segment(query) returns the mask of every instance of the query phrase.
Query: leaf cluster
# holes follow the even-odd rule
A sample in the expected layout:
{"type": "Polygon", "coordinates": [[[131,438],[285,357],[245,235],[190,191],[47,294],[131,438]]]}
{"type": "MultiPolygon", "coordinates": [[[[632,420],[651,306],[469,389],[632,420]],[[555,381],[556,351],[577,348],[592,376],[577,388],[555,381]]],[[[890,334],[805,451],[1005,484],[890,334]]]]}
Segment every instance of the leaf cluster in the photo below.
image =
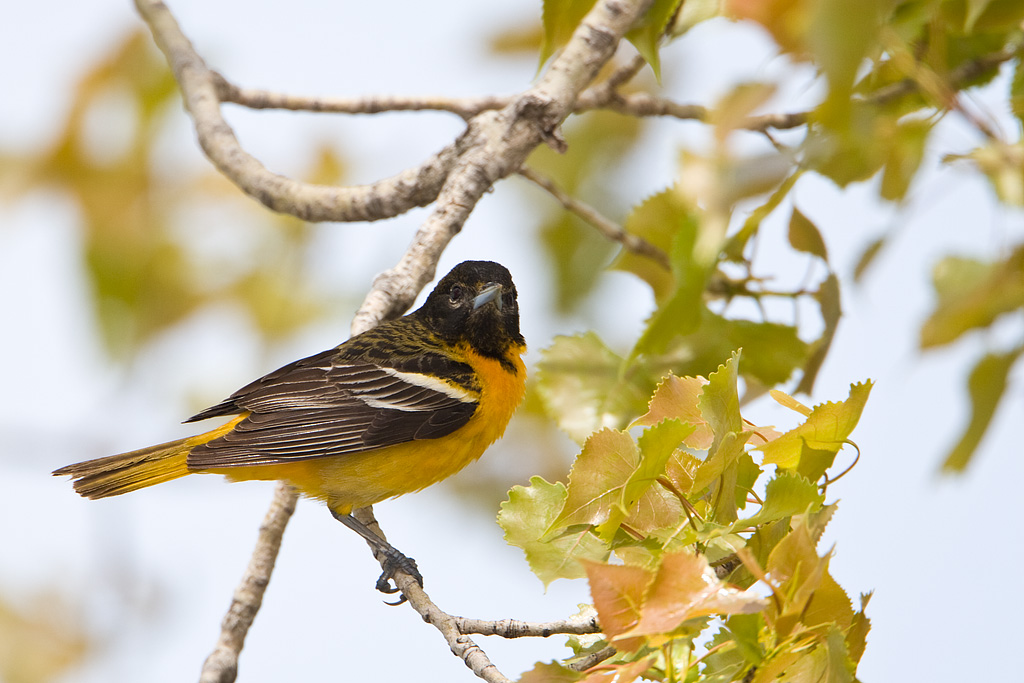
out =
{"type": "MultiPolygon", "coordinates": [[[[653,289],[659,305],[631,356],[615,359],[592,338],[562,341],[602,355],[599,375],[648,375],[647,390],[664,371],[706,375],[730,350],[723,337],[748,350],[745,378],[769,386],[789,371],[803,369],[800,392],[809,392],[827,354],[840,316],[840,286],[831,272],[810,291],[788,293],[811,298],[821,314],[825,332],[804,346],[788,328],[765,320],[747,325],[728,321],[701,305],[712,296],[725,300],[756,294],[762,281],[753,275],[752,249],[767,218],[793,204],[793,191],[800,176],[812,172],[842,187],[874,179],[881,200],[906,203],[931,158],[968,167],[987,178],[998,200],[1009,206],[1024,206],[1024,145],[1019,138],[1024,109],[1024,4],[1010,0],[867,0],[852,7],[833,0],[747,0],[656,2],[642,25],[629,36],[660,81],[659,49],[704,21],[725,18],[755,24],[771,36],[783,56],[814,67],[822,97],[806,110],[776,117],[759,113],[777,104],[775,83],[766,80],[739,84],[714,103],[699,105],[712,142],[711,152],[686,150],[680,155],[678,185],[637,206],[624,221],[627,230],[664,250],[671,257],[671,273],[650,258],[623,250],[613,266],[641,276],[653,289]],[[971,96],[971,90],[992,83],[1001,70],[1007,73],[1006,103],[1018,127],[1006,132],[971,96]],[[938,149],[936,126],[952,113],[979,133],[967,149],[938,149]],[[736,154],[731,141],[754,130],[764,134],[771,148],[763,153],[736,154]],[[769,191],[769,199],[749,212],[727,242],[723,236],[749,207],[740,203],[769,191]],[[718,248],[745,274],[733,279],[714,259],[718,248]],[[757,368],[749,361],[769,358],[772,367],[757,368]]],[[[987,264],[952,256],[937,265],[937,277],[970,277],[969,270],[989,270],[986,281],[955,297],[937,288],[936,311],[921,330],[922,350],[953,342],[967,329],[984,329],[1020,311],[1016,284],[1021,279],[1019,245],[1011,245],[1009,256],[987,264]]],[[[959,471],[968,464],[994,416],[1024,342],[990,351],[977,360],[968,381],[973,414],[942,467],[959,471]]],[[[570,264],[586,262],[591,273],[602,257],[601,249],[582,250],[576,241],[550,240],[546,245],[562,282],[575,286],[562,302],[580,302],[594,285],[594,277],[575,277],[570,264]]],[[[544,1],[542,63],[564,44],[593,0],[548,0],[544,1]]],[[[828,264],[826,245],[812,219],[793,205],[789,227],[790,245],[828,264]]],[[[581,127],[573,152],[585,147],[585,155],[563,162],[578,174],[608,174],[600,162],[601,136],[581,127]]],[[[636,404],[636,395],[596,402],[596,420],[580,424],[582,407],[573,412],[570,431],[579,439],[602,424],[621,427],[623,421],[604,409],[636,404]]],[[[868,242],[856,265],[855,278],[860,279],[890,243],[890,233],[868,242]]],[[[567,403],[551,386],[542,389],[550,403],[567,403]]],[[[560,349],[556,358],[578,355],[580,349],[560,349]]],[[[566,217],[559,237],[574,234],[566,217]]],[[[640,131],[619,143],[636,144],[640,131]]]]}
{"type": "MultiPolygon", "coordinates": [[[[623,429],[605,427],[588,436],[564,484],[534,477],[528,486],[514,486],[498,517],[508,542],[522,549],[531,568],[546,585],[557,578],[587,578],[602,631],[602,643],[575,643],[577,657],[611,643],[619,652],[600,672],[630,681],[641,675],[655,680],[772,680],[784,674],[788,680],[810,680],[826,671],[828,680],[852,680],[869,625],[862,609],[855,611],[846,593],[827,572],[831,550],[819,555],[817,543],[836,506],[825,504],[825,492],[836,456],[847,444],[867,400],[871,383],[853,385],[847,400],[808,408],[782,392],[772,392],[777,401],[795,411],[803,422],[785,432],[750,423],[740,413],[738,352],[707,378],[667,375],[658,386],[645,409],[623,429]],[[705,657],[693,655],[701,634],[711,637],[705,657]]],[[[541,665],[523,678],[527,681],[581,680],[568,664],[541,665]]]]}

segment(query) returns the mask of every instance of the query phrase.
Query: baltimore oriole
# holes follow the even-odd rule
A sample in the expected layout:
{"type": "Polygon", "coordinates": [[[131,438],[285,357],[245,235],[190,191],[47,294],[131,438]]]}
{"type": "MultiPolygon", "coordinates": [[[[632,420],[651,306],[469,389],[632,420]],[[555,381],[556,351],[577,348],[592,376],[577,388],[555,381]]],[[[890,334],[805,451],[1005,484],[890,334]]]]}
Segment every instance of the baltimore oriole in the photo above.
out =
{"type": "Polygon", "coordinates": [[[125,493],[195,473],[217,473],[231,480],[286,480],[306,496],[325,501],[333,516],[355,530],[388,558],[377,589],[391,593],[390,579],[399,567],[421,579],[413,563],[350,515],[352,510],[429,486],[461,470],[501,436],[524,393],[526,372],[521,357],[526,343],[520,332],[516,289],[508,271],[496,262],[468,261],[457,266],[438,283],[421,308],[397,320],[385,322],[329,350],[291,363],[241,388],[224,401],[184,421],[191,422],[213,417],[234,416],[229,422],[203,434],[113,456],[72,464],[54,471],[54,475],[72,475],[75,490],[86,498],[101,498],[125,493]]]}

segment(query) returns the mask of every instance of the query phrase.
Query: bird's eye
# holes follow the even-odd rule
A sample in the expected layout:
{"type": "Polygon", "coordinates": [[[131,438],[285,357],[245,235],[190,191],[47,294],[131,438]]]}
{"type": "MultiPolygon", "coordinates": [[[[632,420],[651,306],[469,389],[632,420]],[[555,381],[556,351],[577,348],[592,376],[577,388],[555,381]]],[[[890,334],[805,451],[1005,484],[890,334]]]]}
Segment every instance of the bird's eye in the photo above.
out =
{"type": "Polygon", "coordinates": [[[457,305],[462,302],[463,296],[463,289],[461,285],[455,284],[451,289],[449,294],[450,300],[451,305],[457,305]]]}

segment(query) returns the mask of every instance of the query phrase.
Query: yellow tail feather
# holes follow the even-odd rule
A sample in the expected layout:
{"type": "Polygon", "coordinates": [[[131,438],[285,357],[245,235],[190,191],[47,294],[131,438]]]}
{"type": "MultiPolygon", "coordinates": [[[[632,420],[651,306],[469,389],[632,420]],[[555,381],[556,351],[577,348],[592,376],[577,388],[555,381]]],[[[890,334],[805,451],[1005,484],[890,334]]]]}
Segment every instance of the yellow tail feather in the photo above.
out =
{"type": "Polygon", "coordinates": [[[187,464],[187,454],[195,445],[195,436],[117,455],[69,465],[55,471],[54,475],[69,475],[73,477],[75,490],[84,497],[95,499],[122,494],[182,477],[190,473],[187,464]]]}

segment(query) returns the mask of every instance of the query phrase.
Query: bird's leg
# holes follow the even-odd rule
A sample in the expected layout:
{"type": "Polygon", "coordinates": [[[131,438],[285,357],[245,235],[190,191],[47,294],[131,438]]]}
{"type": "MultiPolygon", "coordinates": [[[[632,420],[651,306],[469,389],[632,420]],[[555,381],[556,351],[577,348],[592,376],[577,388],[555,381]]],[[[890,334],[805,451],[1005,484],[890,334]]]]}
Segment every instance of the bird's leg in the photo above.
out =
{"type": "MultiPolygon", "coordinates": [[[[391,583],[396,572],[401,571],[413,577],[419,585],[423,587],[423,578],[418,569],[416,562],[391,545],[350,514],[341,514],[329,508],[333,517],[361,536],[370,546],[376,555],[383,556],[383,571],[376,584],[377,590],[384,593],[391,594],[398,592],[397,582],[393,587],[391,583]]],[[[408,600],[403,594],[398,601],[385,604],[394,605],[399,605],[408,600]]]]}

